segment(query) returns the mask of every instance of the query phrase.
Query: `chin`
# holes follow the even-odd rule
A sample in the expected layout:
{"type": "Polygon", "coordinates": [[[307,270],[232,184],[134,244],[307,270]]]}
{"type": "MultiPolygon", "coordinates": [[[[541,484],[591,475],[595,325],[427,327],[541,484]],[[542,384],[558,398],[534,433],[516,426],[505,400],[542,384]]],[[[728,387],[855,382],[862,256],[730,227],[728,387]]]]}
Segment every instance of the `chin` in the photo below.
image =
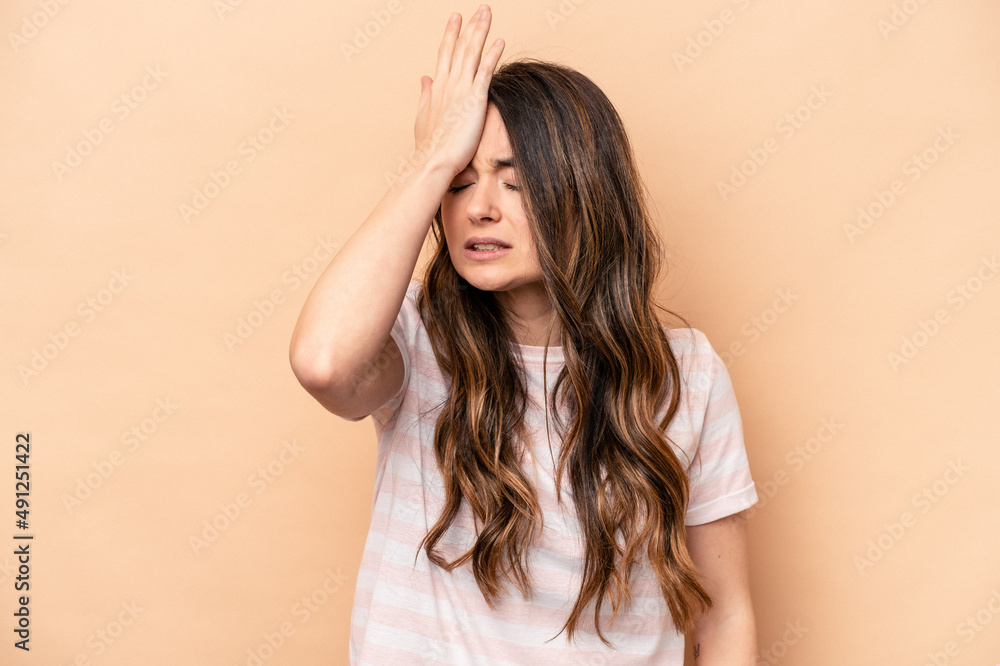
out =
{"type": "Polygon", "coordinates": [[[473,287],[481,291],[492,292],[509,290],[512,286],[511,281],[507,278],[500,276],[495,277],[483,275],[467,275],[460,273],[458,274],[473,287]]]}
{"type": "Polygon", "coordinates": [[[473,287],[481,291],[487,292],[504,291],[506,286],[499,281],[487,279],[471,279],[466,278],[466,281],[473,287]]]}

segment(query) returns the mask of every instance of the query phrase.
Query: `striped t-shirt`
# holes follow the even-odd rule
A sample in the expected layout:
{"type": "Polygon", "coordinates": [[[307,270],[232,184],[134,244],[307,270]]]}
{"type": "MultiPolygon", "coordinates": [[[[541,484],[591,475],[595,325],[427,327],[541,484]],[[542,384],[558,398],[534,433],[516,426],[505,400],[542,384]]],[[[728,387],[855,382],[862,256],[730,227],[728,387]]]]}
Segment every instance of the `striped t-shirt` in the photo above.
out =
{"type": "MultiPolygon", "coordinates": [[[[543,530],[530,552],[532,598],[528,601],[504,578],[508,595],[496,601],[496,611],[489,608],[476,583],[468,563],[450,573],[431,563],[417,546],[441,513],[445,494],[433,447],[436,420],[447,397],[447,383],[438,366],[415,302],[422,284],[412,279],[390,334],[403,354],[405,373],[401,391],[372,414],[378,445],[372,516],[355,590],[351,620],[350,661],[352,665],[422,664],[515,665],[683,665],[684,636],[676,631],[653,569],[646,559],[633,569],[632,606],[610,626],[611,600],[602,604],[601,631],[615,649],[603,645],[593,628],[594,599],[587,607],[571,644],[560,631],[577,597],[582,576],[583,540],[573,504],[568,472],[563,474],[561,503],[556,503],[554,479],[560,441],[549,415],[552,452],[547,441],[542,386],[543,347],[520,345],[531,400],[525,419],[534,452],[534,483],[544,519],[543,530]]],[[[680,367],[683,387],[680,407],[666,432],[690,478],[690,500],[685,519],[687,525],[703,524],[746,509],[758,501],[744,445],[741,419],[727,369],[703,333],[696,329],[666,329],[680,367]]],[[[475,543],[475,522],[466,501],[436,551],[451,562],[475,543]]],[[[563,364],[562,347],[549,347],[546,374],[549,393],[563,364]]]]}

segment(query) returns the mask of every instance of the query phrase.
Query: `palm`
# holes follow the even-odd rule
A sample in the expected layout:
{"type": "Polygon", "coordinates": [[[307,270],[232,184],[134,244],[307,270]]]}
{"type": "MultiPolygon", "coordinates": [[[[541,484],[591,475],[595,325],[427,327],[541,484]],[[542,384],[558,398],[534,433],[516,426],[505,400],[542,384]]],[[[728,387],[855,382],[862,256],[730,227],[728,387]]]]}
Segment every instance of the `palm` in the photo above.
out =
{"type": "Polygon", "coordinates": [[[474,16],[460,37],[461,17],[454,21],[449,20],[438,53],[437,67],[434,80],[426,76],[421,78],[421,93],[414,129],[416,148],[419,152],[432,152],[457,172],[469,164],[477,149],[485,121],[489,83],[503,49],[503,40],[497,39],[484,56],[483,50],[491,19],[489,7],[480,15],[474,16]]]}

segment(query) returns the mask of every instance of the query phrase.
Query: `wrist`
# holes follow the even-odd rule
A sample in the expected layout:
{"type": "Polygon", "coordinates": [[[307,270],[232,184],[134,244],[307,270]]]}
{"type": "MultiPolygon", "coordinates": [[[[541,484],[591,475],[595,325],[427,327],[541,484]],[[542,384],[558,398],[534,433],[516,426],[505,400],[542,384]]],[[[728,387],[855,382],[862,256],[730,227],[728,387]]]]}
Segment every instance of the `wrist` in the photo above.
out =
{"type": "Polygon", "coordinates": [[[454,166],[435,152],[422,150],[418,147],[414,149],[400,166],[395,179],[390,183],[394,189],[405,182],[419,181],[423,188],[429,188],[434,191],[439,190],[443,193],[455,176],[462,169],[455,169],[454,166]]]}

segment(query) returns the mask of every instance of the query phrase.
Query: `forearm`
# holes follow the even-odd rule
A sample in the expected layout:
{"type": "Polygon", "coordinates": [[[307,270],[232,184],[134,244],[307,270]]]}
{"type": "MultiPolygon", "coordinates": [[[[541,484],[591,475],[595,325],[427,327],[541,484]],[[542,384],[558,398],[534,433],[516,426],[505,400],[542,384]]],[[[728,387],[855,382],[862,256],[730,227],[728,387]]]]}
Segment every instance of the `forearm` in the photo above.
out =
{"type": "Polygon", "coordinates": [[[305,301],[293,332],[289,352],[290,363],[299,379],[312,384],[330,384],[358,374],[375,360],[387,338],[399,310],[433,217],[454,174],[434,160],[415,151],[409,160],[413,168],[398,179],[323,271],[305,301]]]}
{"type": "Polygon", "coordinates": [[[407,168],[321,274],[305,302],[293,332],[288,357],[299,383],[328,396],[336,394],[373,363],[386,344],[434,215],[454,177],[471,162],[478,149],[486,114],[489,82],[503,49],[503,40],[496,40],[488,51],[483,50],[490,23],[488,7],[474,18],[459,40],[460,15],[449,20],[439,49],[434,79],[423,75],[414,131],[415,150],[410,155],[407,168]]]}
{"type": "Polygon", "coordinates": [[[691,635],[696,666],[755,666],[757,658],[757,649],[756,626],[752,607],[738,612],[714,613],[715,609],[711,609],[700,618],[691,635]]]}

